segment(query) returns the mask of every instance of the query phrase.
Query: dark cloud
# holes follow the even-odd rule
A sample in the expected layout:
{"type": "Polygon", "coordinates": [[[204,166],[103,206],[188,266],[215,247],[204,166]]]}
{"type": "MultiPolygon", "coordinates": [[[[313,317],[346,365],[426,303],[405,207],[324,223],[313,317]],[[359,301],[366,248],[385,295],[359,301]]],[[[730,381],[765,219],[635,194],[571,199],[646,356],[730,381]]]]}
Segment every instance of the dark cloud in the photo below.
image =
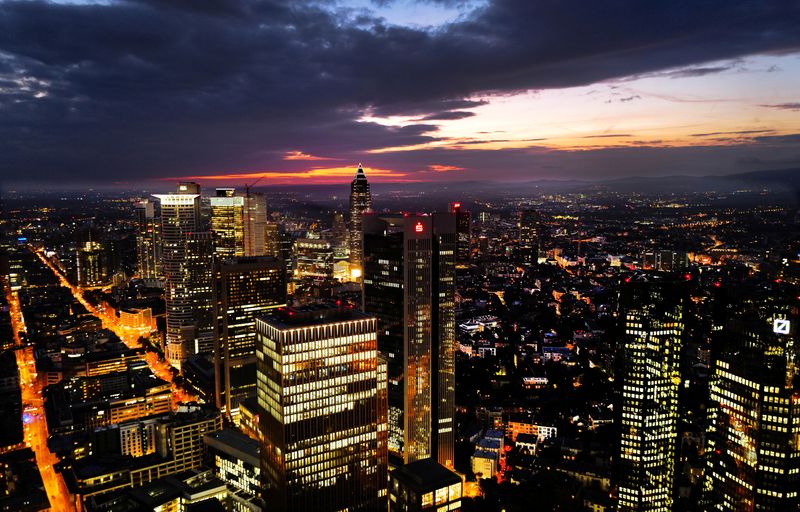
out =
{"type": "Polygon", "coordinates": [[[709,137],[721,135],[746,135],[759,134],[770,133],[775,130],[765,129],[763,130],[750,130],[728,131],[719,131],[715,132],[699,133],[692,134],[689,136],[696,137],[709,137]]]}
{"type": "Polygon", "coordinates": [[[794,111],[796,110],[800,110],[800,102],[789,102],[791,103],[769,104],[764,104],[760,106],[770,108],[776,109],[783,110],[790,110],[794,111]]]}
{"type": "Polygon", "coordinates": [[[473,112],[465,111],[444,111],[426,115],[421,120],[457,120],[466,118],[471,117],[477,115],[473,112]]]}
{"type": "Polygon", "coordinates": [[[484,104],[474,96],[534,89],[573,86],[679,67],[709,71],[702,63],[760,53],[785,52],[800,48],[800,5],[796,2],[705,0],[611,0],[592,2],[573,0],[492,0],[458,21],[432,30],[395,26],[361,12],[357,17],[322,0],[132,0],[84,5],[14,0],[0,3],[0,175],[4,179],[27,178],[61,180],[135,178],[257,170],[285,164],[280,156],[291,150],[336,156],[355,155],[372,149],[418,144],[438,139],[433,124],[396,128],[361,120],[366,116],[406,115],[432,121],[484,104]]]}

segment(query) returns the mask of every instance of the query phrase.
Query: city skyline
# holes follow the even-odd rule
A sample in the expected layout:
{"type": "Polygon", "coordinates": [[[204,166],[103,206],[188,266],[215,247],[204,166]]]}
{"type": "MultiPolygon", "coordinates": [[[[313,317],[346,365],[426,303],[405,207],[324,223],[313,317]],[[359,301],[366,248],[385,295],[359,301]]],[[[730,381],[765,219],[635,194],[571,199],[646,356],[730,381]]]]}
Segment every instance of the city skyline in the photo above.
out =
{"type": "Polygon", "coordinates": [[[336,182],[361,160],[373,182],[566,179],[599,179],[639,175],[720,175],[764,169],[797,168],[800,130],[796,85],[800,80],[799,9],[792,2],[613,2],[593,4],[487,0],[455,2],[415,1],[248,2],[236,0],[215,4],[62,0],[58,2],[0,2],[0,103],[5,114],[0,122],[0,182],[5,187],[159,184],[161,180],[195,180],[207,187],[243,185],[262,177],[262,185],[336,182]]]}

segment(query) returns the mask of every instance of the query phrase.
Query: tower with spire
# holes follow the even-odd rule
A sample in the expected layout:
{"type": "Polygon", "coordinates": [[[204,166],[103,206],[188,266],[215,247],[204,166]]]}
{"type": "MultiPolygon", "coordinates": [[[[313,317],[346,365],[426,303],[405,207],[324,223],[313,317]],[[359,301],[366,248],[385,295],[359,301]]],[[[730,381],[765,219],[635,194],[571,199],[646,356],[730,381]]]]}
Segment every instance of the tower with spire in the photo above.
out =
{"type": "Polygon", "coordinates": [[[363,249],[362,242],[363,238],[362,217],[364,213],[371,211],[372,207],[372,200],[369,185],[361,163],[359,163],[357,171],[351,184],[349,229],[350,239],[350,261],[351,275],[355,278],[360,279],[363,267],[363,249]]]}

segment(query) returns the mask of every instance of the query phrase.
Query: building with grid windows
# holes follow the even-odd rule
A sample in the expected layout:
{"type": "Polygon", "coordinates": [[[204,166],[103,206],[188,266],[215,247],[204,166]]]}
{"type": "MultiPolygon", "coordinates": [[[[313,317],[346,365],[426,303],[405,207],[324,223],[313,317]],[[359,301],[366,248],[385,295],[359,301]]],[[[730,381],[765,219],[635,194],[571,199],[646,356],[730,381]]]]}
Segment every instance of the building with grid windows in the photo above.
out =
{"type": "Polygon", "coordinates": [[[375,318],[349,307],[306,306],[301,308],[286,308],[257,319],[258,401],[262,435],[261,470],[264,485],[263,496],[273,511],[333,511],[346,510],[385,511],[387,506],[387,469],[386,364],[378,355],[375,318]]]}
{"type": "Polygon", "coordinates": [[[214,317],[214,343],[215,399],[216,405],[231,418],[238,419],[239,404],[245,399],[256,396],[256,343],[255,318],[274,308],[286,305],[285,271],[283,263],[275,258],[263,256],[259,257],[243,257],[215,262],[213,286],[215,312],[214,317]]]}
{"type": "Polygon", "coordinates": [[[618,462],[619,492],[619,511],[665,512],[672,511],[678,415],[678,393],[681,380],[680,357],[684,328],[684,288],[678,283],[653,277],[642,278],[622,285],[620,300],[621,338],[619,344],[617,381],[620,385],[620,450],[618,462]]]}
{"type": "Polygon", "coordinates": [[[393,464],[407,463],[431,457],[446,467],[453,468],[454,435],[453,430],[455,376],[455,313],[454,304],[456,233],[456,215],[448,213],[437,213],[432,215],[366,215],[363,220],[364,244],[363,310],[378,317],[378,347],[388,360],[389,398],[389,451],[393,464]]]}
{"type": "Polygon", "coordinates": [[[707,510],[740,512],[759,511],[771,512],[797,510],[800,506],[800,349],[797,343],[798,307],[775,301],[773,297],[751,296],[736,300],[731,309],[732,314],[719,334],[714,362],[709,413],[708,454],[704,495],[707,510]]]}

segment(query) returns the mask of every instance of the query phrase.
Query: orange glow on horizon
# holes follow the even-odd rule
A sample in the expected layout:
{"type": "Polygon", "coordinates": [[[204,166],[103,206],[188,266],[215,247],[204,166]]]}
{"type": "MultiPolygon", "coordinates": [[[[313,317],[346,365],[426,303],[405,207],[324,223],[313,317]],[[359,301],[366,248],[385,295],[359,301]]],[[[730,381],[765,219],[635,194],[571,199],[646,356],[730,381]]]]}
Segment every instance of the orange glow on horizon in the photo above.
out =
{"type": "MultiPolygon", "coordinates": [[[[320,167],[297,171],[269,171],[245,173],[235,173],[201,176],[203,175],[173,177],[160,179],[163,181],[188,180],[205,181],[254,181],[263,177],[261,184],[294,184],[298,180],[315,184],[334,184],[341,183],[343,178],[352,178],[356,171],[356,166],[344,166],[342,167],[320,167]]],[[[387,169],[363,167],[364,171],[370,180],[387,182],[405,182],[420,181],[408,177],[408,173],[387,169]]]]}

